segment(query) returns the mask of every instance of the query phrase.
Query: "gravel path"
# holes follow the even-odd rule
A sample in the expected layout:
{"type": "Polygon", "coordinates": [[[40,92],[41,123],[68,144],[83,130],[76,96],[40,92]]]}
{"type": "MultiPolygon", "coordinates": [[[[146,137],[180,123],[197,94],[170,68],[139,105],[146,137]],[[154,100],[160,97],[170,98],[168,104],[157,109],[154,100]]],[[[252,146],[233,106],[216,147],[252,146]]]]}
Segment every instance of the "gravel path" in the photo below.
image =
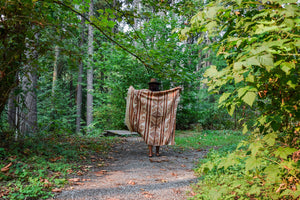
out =
{"type": "Polygon", "coordinates": [[[90,172],[86,175],[77,177],[80,181],[74,185],[66,188],[58,195],[54,198],[61,200],[112,200],[143,200],[147,199],[164,200],[180,200],[187,199],[190,194],[190,185],[198,181],[192,169],[195,167],[195,163],[206,154],[206,151],[187,150],[183,151],[166,146],[161,147],[161,156],[156,158],[155,154],[152,158],[148,158],[148,148],[144,141],[139,137],[129,137],[123,139],[122,142],[115,145],[109,155],[110,160],[106,161],[107,165],[102,167],[92,167],[90,172]]]}

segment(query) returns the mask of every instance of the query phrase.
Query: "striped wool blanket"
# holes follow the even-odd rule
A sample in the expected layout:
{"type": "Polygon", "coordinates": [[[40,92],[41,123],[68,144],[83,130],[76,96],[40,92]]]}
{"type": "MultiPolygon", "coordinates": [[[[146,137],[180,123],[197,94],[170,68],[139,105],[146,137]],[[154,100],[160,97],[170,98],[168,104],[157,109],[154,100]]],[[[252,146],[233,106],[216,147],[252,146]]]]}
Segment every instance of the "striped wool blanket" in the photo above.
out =
{"type": "Polygon", "coordinates": [[[125,122],[127,126],[131,132],[138,132],[143,138],[146,144],[155,146],[170,145],[174,145],[176,118],[177,106],[180,99],[180,95],[181,87],[177,87],[169,90],[164,91],[160,91],[154,92],[147,89],[137,90],[130,86],[127,97],[126,110],[125,122]]]}

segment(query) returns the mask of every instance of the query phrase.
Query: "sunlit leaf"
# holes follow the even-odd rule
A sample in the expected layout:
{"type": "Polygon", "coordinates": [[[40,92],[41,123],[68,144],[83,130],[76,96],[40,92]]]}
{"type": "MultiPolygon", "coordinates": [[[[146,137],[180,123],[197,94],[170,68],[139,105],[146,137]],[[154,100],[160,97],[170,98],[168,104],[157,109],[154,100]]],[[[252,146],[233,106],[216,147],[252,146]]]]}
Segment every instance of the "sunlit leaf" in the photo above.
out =
{"type": "Polygon", "coordinates": [[[219,103],[221,103],[227,99],[230,95],[232,93],[223,93],[221,97],[219,99],[219,103]]]}
{"type": "Polygon", "coordinates": [[[287,159],[288,156],[297,151],[297,149],[288,147],[280,147],[274,152],[275,156],[279,157],[283,159],[287,159]]]}
{"type": "Polygon", "coordinates": [[[261,65],[265,66],[269,72],[273,67],[274,65],[273,61],[273,58],[270,54],[266,54],[258,57],[260,58],[258,59],[261,65]]]}

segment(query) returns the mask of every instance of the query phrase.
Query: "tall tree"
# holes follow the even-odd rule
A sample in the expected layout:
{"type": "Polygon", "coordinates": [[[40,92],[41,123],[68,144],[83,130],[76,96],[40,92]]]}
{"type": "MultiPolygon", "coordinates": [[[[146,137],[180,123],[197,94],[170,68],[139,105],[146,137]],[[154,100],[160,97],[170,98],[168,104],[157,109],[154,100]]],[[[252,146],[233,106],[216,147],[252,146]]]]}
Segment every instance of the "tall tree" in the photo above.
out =
{"type": "MultiPolygon", "coordinates": [[[[82,80],[83,72],[83,62],[81,58],[79,65],[78,74],[77,92],[76,97],[76,133],[79,133],[81,128],[81,123],[82,105],[82,88],[83,78],[82,80]]],[[[81,50],[83,48],[84,40],[84,32],[85,34],[84,27],[84,18],[81,18],[81,37],[80,44],[79,46],[81,50]]]]}
{"type": "Polygon", "coordinates": [[[57,64],[58,66],[59,49],[58,45],[56,45],[55,48],[55,55],[53,67],[53,75],[52,90],[52,98],[54,97],[55,93],[56,84],[57,80],[58,69],[57,64]]]}
{"type": "MultiPolygon", "coordinates": [[[[86,120],[87,126],[88,128],[91,124],[93,120],[93,93],[92,95],[93,89],[93,38],[93,27],[90,23],[88,26],[88,53],[87,80],[87,114],[86,120]]],[[[94,13],[93,8],[94,10],[94,5],[93,0],[90,1],[89,14],[89,19],[92,20],[94,13]]]]}
{"type": "Polygon", "coordinates": [[[36,131],[37,129],[37,97],[36,93],[37,81],[37,75],[35,71],[33,69],[32,65],[27,65],[26,67],[28,70],[28,74],[23,76],[21,81],[23,93],[23,104],[21,112],[21,118],[19,130],[21,134],[25,135],[29,135],[36,131]]]}

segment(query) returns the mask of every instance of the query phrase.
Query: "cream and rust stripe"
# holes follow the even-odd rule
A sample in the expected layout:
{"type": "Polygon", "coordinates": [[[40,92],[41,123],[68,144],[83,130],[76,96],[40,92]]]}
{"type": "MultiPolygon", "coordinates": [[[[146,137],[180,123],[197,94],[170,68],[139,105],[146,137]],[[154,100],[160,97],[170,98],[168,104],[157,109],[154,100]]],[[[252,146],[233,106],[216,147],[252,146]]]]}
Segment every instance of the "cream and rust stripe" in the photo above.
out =
{"type": "Polygon", "coordinates": [[[126,107],[125,123],[128,127],[130,131],[134,131],[139,133],[143,138],[146,144],[155,146],[170,145],[174,144],[175,133],[176,119],[176,115],[178,103],[180,99],[180,95],[181,87],[177,87],[169,90],[163,91],[153,92],[149,90],[145,89],[141,90],[136,90],[131,86],[128,91],[126,107]]]}

